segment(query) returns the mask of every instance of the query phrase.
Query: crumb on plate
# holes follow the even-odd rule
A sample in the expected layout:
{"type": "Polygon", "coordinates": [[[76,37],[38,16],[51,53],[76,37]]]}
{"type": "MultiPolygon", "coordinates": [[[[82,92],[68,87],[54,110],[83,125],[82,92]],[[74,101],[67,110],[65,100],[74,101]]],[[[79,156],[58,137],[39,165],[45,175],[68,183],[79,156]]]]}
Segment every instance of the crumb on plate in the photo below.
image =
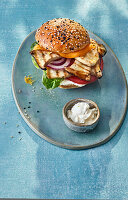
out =
{"type": "Polygon", "coordinates": [[[29,75],[24,77],[24,81],[28,84],[33,85],[33,84],[35,81],[31,79],[33,78],[29,75]]]}

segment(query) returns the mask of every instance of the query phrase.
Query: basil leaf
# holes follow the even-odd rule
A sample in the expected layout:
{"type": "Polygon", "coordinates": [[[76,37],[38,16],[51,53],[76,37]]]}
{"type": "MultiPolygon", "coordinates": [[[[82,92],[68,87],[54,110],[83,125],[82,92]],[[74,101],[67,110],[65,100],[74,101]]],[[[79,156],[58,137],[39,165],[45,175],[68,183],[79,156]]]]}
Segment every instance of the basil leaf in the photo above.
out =
{"type": "Polygon", "coordinates": [[[63,82],[63,79],[62,78],[48,79],[46,73],[46,71],[43,71],[43,73],[42,82],[47,89],[53,89],[59,86],[62,80],[63,82]]]}

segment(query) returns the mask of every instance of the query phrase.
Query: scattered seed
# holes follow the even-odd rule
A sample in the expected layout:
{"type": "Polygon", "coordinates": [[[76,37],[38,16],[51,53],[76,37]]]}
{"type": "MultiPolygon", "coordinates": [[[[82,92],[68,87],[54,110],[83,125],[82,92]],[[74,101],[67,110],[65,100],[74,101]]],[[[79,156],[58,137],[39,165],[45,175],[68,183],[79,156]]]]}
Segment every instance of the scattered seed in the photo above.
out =
{"type": "Polygon", "coordinates": [[[29,105],[28,108],[31,108],[29,105]]]}
{"type": "Polygon", "coordinates": [[[14,136],[9,136],[12,138],[14,138],[14,136]]]}
{"type": "Polygon", "coordinates": [[[4,122],[4,124],[7,124],[7,122],[4,122]]]}
{"type": "Polygon", "coordinates": [[[19,140],[22,140],[22,138],[19,138],[19,140]]]}
{"type": "Polygon", "coordinates": [[[18,123],[16,126],[17,127],[19,127],[18,123]]]}
{"type": "Polygon", "coordinates": [[[31,104],[31,102],[28,103],[31,104]]]}
{"type": "Polygon", "coordinates": [[[35,90],[31,90],[34,92],[35,92],[35,90]]]}
{"type": "Polygon", "coordinates": [[[25,106],[24,109],[26,109],[25,106]]]}
{"type": "Polygon", "coordinates": [[[37,110],[37,113],[39,113],[39,110],[37,110]]]}
{"type": "Polygon", "coordinates": [[[22,134],[20,133],[22,132],[18,131],[19,134],[22,134]]]}

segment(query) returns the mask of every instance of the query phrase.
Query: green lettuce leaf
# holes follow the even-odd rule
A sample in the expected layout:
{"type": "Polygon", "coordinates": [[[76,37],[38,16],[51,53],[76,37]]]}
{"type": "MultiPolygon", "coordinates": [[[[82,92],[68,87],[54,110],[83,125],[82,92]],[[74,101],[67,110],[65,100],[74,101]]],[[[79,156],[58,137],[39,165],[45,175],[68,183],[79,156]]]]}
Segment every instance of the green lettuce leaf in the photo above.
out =
{"type": "Polygon", "coordinates": [[[32,57],[32,61],[35,67],[39,69],[40,69],[34,58],[35,57],[32,57]]]}
{"type": "Polygon", "coordinates": [[[32,51],[34,47],[34,46],[38,44],[39,43],[35,41],[34,44],[33,42],[30,48],[30,51],[32,51]]]}
{"type": "MultiPolygon", "coordinates": [[[[31,56],[32,60],[33,63],[35,67],[39,69],[39,67],[34,58],[34,57],[31,56]]],[[[32,51],[35,45],[38,44],[36,41],[31,45],[30,50],[31,51],[32,51]]]]}
{"type": "Polygon", "coordinates": [[[48,79],[46,73],[46,71],[43,71],[42,82],[44,86],[48,89],[53,89],[59,86],[62,80],[63,82],[63,79],[62,78],[48,79]]]}

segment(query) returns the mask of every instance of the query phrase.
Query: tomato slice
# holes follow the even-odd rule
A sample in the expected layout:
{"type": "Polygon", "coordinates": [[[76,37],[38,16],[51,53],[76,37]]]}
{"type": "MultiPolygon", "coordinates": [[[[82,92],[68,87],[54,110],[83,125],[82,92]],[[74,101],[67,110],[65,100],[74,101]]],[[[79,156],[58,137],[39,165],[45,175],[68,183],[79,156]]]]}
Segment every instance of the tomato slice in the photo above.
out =
{"type": "MultiPolygon", "coordinates": [[[[98,78],[95,76],[91,76],[91,80],[89,81],[83,80],[79,78],[76,76],[70,76],[72,77],[68,77],[67,80],[69,80],[75,83],[80,84],[89,84],[96,81],[98,78]]],[[[103,68],[104,62],[103,64],[103,59],[101,56],[100,61],[100,67],[103,72],[103,68]]]]}
{"type": "Polygon", "coordinates": [[[82,84],[87,84],[89,82],[85,80],[83,80],[75,76],[70,76],[72,77],[68,77],[67,79],[75,83],[82,84]]]}
{"type": "Polygon", "coordinates": [[[72,76],[68,78],[67,79],[75,83],[80,84],[88,84],[93,82],[97,80],[98,78],[95,76],[91,76],[91,80],[89,81],[83,80],[75,76],[72,76]]]}

